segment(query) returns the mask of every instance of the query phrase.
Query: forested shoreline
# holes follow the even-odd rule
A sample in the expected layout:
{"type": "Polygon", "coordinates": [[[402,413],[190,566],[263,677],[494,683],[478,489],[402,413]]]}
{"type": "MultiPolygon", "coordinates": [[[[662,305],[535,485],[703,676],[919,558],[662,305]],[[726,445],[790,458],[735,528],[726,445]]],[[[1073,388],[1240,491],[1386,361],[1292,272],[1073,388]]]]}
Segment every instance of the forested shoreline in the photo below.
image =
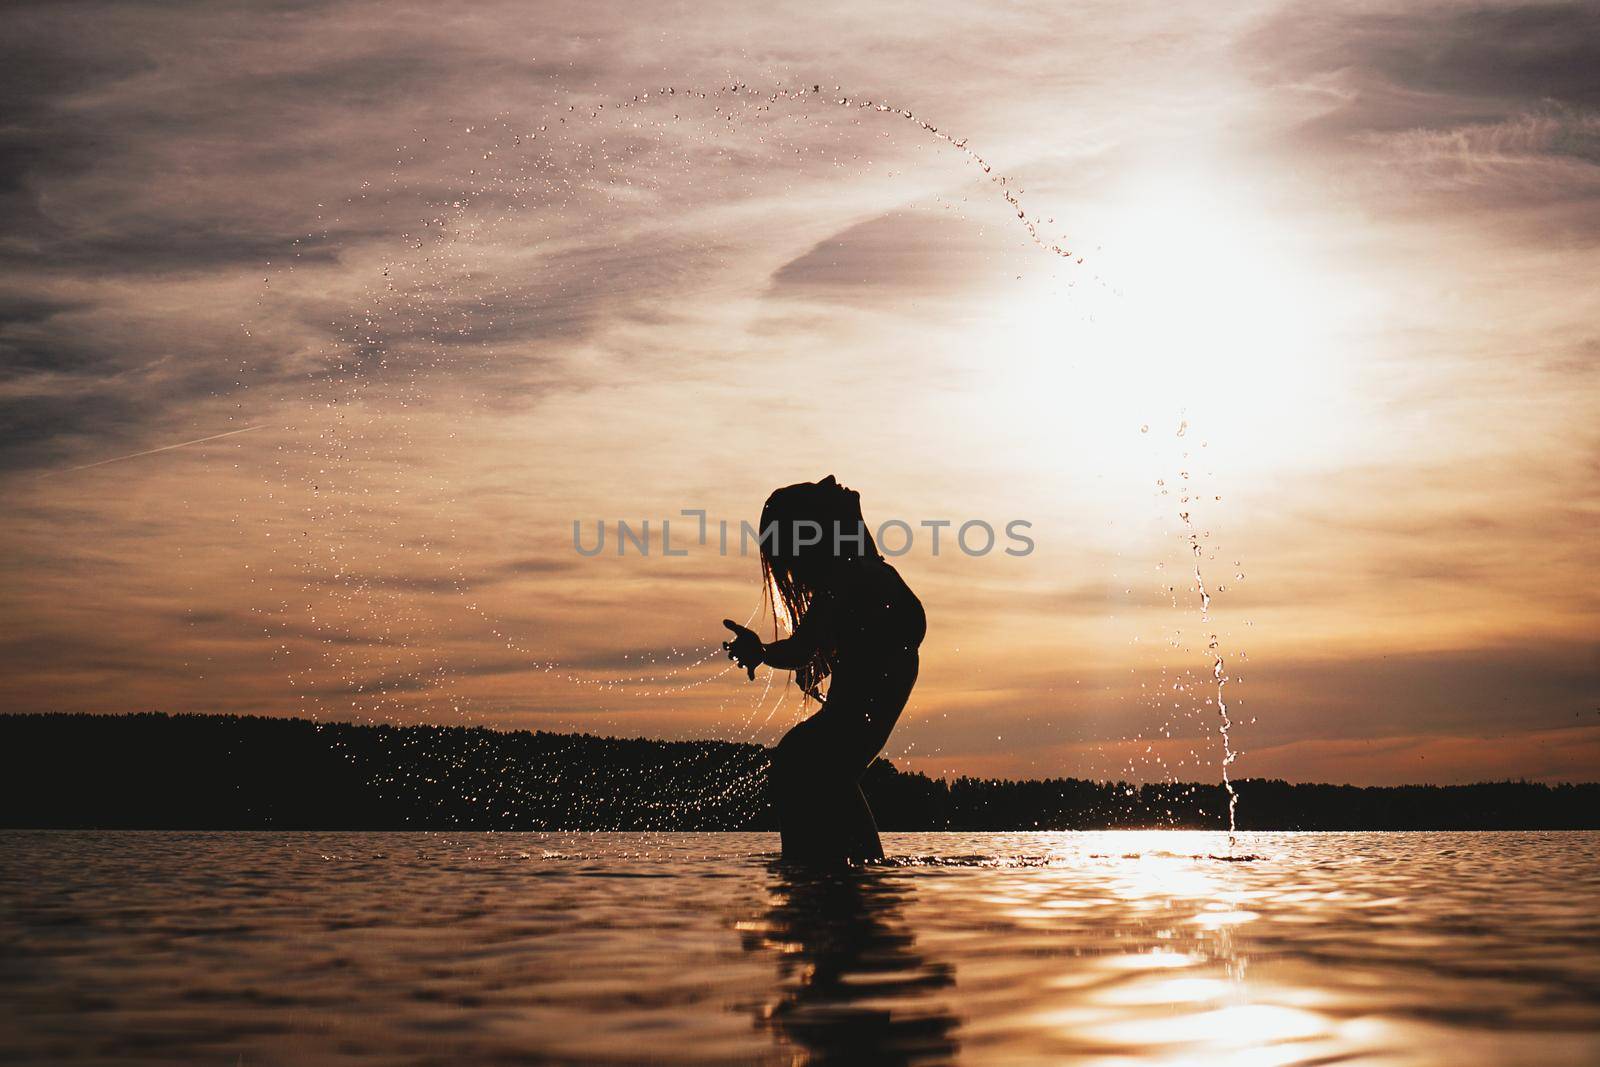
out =
{"type": "MultiPolygon", "coordinates": [[[[7,770],[0,788],[0,825],[9,828],[641,830],[774,830],[766,789],[767,751],[759,745],[717,741],[664,741],[466,727],[367,725],[269,717],[150,713],[0,715],[0,746],[7,770]]],[[[1068,778],[1025,780],[929,777],[877,761],[862,783],[883,830],[995,830],[1226,827],[1226,796],[1218,783],[1133,784],[1068,778]]],[[[1248,779],[1237,782],[1239,829],[1389,830],[1418,829],[1600,829],[1600,783],[1556,785],[1508,781],[1457,786],[1358,787],[1248,779]]]]}

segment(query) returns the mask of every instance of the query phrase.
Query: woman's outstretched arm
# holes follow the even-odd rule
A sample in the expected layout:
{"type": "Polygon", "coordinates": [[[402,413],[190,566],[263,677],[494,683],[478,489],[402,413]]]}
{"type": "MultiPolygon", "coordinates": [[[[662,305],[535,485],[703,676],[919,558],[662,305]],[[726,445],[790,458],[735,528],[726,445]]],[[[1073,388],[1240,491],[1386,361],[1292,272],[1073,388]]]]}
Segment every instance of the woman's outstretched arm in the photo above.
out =
{"type": "Polygon", "coordinates": [[[808,662],[815,648],[815,642],[802,633],[802,627],[788,638],[760,645],[761,661],[781,670],[794,670],[808,662]]]}
{"type": "Polygon", "coordinates": [[[723,644],[730,658],[747,670],[749,677],[753,678],[755,666],[765,663],[779,670],[796,670],[810,660],[827,625],[822,616],[827,610],[828,599],[819,597],[809,608],[791,636],[771,643],[763,643],[754,632],[727,619],[723,624],[734,633],[734,640],[723,644]]]}

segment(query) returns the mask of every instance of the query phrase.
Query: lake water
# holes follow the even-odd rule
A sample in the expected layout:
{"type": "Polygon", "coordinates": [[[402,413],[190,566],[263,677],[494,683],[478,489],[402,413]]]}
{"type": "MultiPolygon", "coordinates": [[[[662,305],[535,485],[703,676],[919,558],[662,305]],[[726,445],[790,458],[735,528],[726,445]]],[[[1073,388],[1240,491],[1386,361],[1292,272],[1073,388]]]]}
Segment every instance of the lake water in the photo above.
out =
{"type": "Polygon", "coordinates": [[[495,834],[6,832],[0,835],[0,1060],[6,1062],[239,1064],[637,1062],[787,1063],[801,1061],[1141,1064],[1600,1064],[1600,833],[1370,834],[1242,833],[1231,862],[1225,836],[1178,832],[885,835],[894,864],[819,878],[782,868],[770,834],[495,834]]]}

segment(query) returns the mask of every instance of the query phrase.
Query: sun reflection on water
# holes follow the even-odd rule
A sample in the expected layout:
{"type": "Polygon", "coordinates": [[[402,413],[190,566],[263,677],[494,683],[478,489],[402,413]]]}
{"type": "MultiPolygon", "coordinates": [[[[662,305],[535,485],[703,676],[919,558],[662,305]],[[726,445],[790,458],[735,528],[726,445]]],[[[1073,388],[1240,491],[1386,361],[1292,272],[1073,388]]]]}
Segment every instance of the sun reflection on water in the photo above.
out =
{"type": "Polygon", "coordinates": [[[1241,834],[1242,863],[1214,857],[1218,834],[885,834],[894,862],[824,874],[782,865],[767,834],[540,834],[12,835],[19,862],[0,869],[0,935],[23,951],[0,985],[16,1012],[14,1058],[31,1062],[107,1060],[305,1062],[337,1044],[341,1062],[586,1062],[947,1064],[1258,1065],[1357,1063],[1590,1067],[1600,1061],[1600,923],[1591,904],[1600,882],[1596,834],[1241,834]]]}

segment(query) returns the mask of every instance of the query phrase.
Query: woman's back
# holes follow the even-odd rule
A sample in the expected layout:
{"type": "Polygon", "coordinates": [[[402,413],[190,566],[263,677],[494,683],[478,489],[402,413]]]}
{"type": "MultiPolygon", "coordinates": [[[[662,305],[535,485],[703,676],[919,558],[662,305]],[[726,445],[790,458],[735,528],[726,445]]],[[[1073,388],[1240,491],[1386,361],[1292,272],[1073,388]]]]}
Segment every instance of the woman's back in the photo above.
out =
{"type": "Polygon", "coordinates": [[[839,562],[828,588],[835,632],[834,669],[862,661],[914,654],[926,634],[926,617],[922,604],[894,567],[881,557],[862,557],[839,562]]]}

